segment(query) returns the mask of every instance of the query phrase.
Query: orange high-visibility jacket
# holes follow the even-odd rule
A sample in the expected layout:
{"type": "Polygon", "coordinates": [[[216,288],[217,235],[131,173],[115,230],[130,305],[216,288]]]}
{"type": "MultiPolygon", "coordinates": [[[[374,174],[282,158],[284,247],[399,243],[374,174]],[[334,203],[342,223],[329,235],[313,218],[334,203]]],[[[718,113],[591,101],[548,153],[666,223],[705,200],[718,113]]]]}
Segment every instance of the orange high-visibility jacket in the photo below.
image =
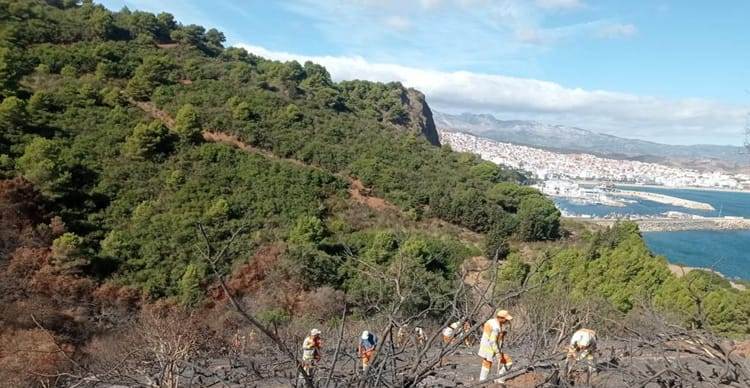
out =
{"type": "Polygon", "coordinates": [[[507,331],[507,324],[501,324],[496,318],[492,318],[485,322],[483,328],[483,332],[478,353],[480,357],[488,361],[493,361],[496,356],[500,353],[500,345],[503,339],[501,333],[507,331]]]}

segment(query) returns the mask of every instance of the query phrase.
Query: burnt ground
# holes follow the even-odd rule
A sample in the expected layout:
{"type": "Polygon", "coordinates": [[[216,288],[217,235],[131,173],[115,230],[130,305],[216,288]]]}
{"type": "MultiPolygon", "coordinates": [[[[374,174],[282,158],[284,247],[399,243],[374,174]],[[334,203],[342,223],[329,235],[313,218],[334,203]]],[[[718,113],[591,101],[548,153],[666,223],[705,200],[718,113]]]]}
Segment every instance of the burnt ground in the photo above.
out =
{"type": "MultiPolygon", "coordinates": [[[[675,387],[741,387],[744,385],[714,384],[718,375],[724,372],[701,361],[701,357],[682,351],[650,351],[623,341],[605,341],[600,346],[597,365],[598,372],[591,377],[589,386],[623,388],[638,386],[648,388],[675,387]],[[665,367],[666,363],[676,363],[692,369],[693,376],[674,376],[665,367]]],[[[491,382],[479,383],[480,362],[474,347],[469,348],[462,345],[451,355],[445,357],[442,365],[435,368],[418,386],[423,387],[547,387],[563,386],[586,387],[584,367],[576,368],[570,381],[555,380],[557,367],[563,368],[564,350],[557,352],[554,361],[531,363],[522,349],[510,348],[505,350],[514,357],[514,365],[505,384],[491,382]],[[528,368],[534,363],[537,368],[528,368]]],[[[262,354],[245,353],[223,358],[211,358],[206,361],[193,363],[182,375],[193,383],[185,386],[206,387],[277,387],[302,386],[302,382],[297,380],[292,364],[277,354],[266,352],[262,354]]],[[[334,378],[338,382],[330,386],[351,386],[359,371],[359,364],[353,349],[341,348],[334,378]]],[[[325,354],[315,375],[316,382],[325,386],[334,349],[325,349],[325,354]]],[[[398,362],[405,362],[415,354],[416,349],[412,348],[397,356],[398,362]]],[[[376,382],[376,377],[372,375],[369,386],[387,386],[376,382]]],[[[436,355],[440,345],[428,353],[428,358],[436,355]]],[[[749,360],[741,359],[747,368],[749,360]]],[[[671,347],[680,350],[679,343],[671,347]]],[[[747,344],[740,344],[738,350],[747,344]]]]}

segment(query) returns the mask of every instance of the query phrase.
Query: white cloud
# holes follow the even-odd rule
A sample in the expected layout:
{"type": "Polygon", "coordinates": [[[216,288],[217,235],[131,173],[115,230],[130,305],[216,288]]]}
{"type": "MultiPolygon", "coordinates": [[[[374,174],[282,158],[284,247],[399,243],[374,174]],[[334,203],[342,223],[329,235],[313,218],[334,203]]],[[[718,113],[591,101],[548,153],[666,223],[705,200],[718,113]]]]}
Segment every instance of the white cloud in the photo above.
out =
{"type": "Polygon", "coordinates": [[[535,3],[538,7],[546,9],[564,9],[579,8],[583,6],[583,3],[579,0],[535,0],[535,3]]]}
{"type": "Polygon", "coordinates": [[[367,53],[368,57],[383,62],[395,61],[417,65],[435,57],[441,57],[441,66],[448,68],[480,68],[484,63],[506,68],[525,61],[522,66],[532,66],[537,57],[545,53],[555,45],[604,38],[606,34],[613,35],[616,29],[610,28],[603,33],[599,29],[613,23],[609,19],[587,14],[573,22],[550,22],[551,15],[558,11],[587,7],[583,0],[288,0],[280,3],[286,10],[310,20],[310,27],[322,36],[331,45],[344,48],[346,53],[367,53]]]}
{"type": "Polygon", "coordinates": [[[424,92],[433,108],[454,112],[466,111],[495,113],[505,118],[537,119],[549,122],[577,126],[622,136],[679,143],[699,141],[720,144],[738,143],[741,131],[749,106],[732,105],[704,99],[688,99],[674,100],[610,91],[572,88],[548,81],[463,71],[446,72],[385,63],[372,63],[359,56],[307,56],[268,50],[262,47],[240,44],[245,49],[260,56],[283,61],[296,60],[302,62],[309,60],[324,65],[336,81],[358,79],[384,82],[397,81],[424,92]]]}
{"type": "Polygon", "coordinates": [[[407,18],[403,16],[396,15],[388,17],[383,21],[385,25],[395,30],[401,31],[408,30],[411,26],[411,21],[407,18]]]}
{"type": "Polygon", "coordinates": [[[435,8],[440,5],[441,1],[442,0],[420,0],[420,3],[424,9],[431,9],[435,8]]]}
{"type": "Polygon", "coordinates": [[[515,32],[515,37],[518,41],[526,44],[544,46],[550,46],[562,41],[574,39],[578,36],[585,35],[593,29],[598,28],[598,23],[581,23],[581,24],[552,28],[540,28],[528,26],[518,27],[515,32]]]}
{"type": "Polygon", "coordinates": [[[632,24],[610,23],[612,24],[604,24],[598,32],[599,37],[608,38],[630,37],[637,34],[638,30],[636,26],[632,24]]]}
{"type": "Polygon", "coordinates": [[[529,27],[520,27],[515,32],[515,36],[520,42],[530,44],[542,44],[549,43],[550,38],[548,33],[546,35],[545,31],[537,28],[529,27]]]}

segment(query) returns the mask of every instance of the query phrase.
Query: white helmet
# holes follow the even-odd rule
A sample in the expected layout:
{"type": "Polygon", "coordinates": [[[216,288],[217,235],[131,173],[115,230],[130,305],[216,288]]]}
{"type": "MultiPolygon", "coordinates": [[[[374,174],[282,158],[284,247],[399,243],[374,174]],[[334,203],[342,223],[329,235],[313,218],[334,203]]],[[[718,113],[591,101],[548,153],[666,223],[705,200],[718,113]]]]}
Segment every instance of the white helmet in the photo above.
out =
{"type": "Polygon", "coordinates": [[[363,331],[361,337],[361,339],[365,340],[369,339],[370,333],[367,331],[363,331]]]}
{"type": "Polygon", "coordinates": [[[315,328],[311,330],[310,333],[313,336],[320,335],[321,333],[321,331],[317,329],[315,329],[315,328]]]}
{"type": "Polygon", "coordinates": [[[506,309],[498,309],[496,312],[496,317],[503,318],[509,321],[513,319],[513,318],[506,309]]]}

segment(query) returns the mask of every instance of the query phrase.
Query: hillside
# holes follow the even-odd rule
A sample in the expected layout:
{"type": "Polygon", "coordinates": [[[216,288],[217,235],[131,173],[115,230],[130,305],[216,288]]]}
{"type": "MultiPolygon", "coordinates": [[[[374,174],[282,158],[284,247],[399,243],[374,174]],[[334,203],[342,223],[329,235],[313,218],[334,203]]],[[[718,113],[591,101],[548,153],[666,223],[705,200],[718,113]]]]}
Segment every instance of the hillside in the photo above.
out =
{"type": "Polygon", "coordinates": [[[10,65],[17,76],[7,86],[3,106],[12,123],[1,144],[4,155],[8,177],[18,173],[37,185],[61,215],[70,232],[81,238],[95,263],[105,260],[119,278],[160,295],[172,295],[191,254],[175,251],[176,245],[195,232],[186,227],[203,220],[216,209],[225,231],[244,223],[261,230],[271,225],[283,232],[301,216],[327,217],[329,200],[347,184],[336,176],[349,176],[361,180],[368,189],[418,217],[435,216],[480,232],[489,229],[496,218],[513,215],[487,199],[485,192],[498,182],[522,180],[522,175],[484,163],[472,156],[446,153],[432,146],[438,142],[429,109],[420,93],[397,84],[378,84],[356,81],[334,84],[325,69],[317,65],[267,61],[238,49],[222,49],[223,36],[215,30],[206,31],[200,26],[179,26],[168,16],[158,17],[140,12],[111,14],[97,6],[86,5],[65,10],[28,4],[28,12],[11,29],[26,52],[9,50],[20,58],[10,65]],[[297,164],[276,162],[203,143],[200,134],[205,131],[221,132],[282,158],[298,160],[297,164]],[[164,114],[150,117],[139,102],[148,101],[164,114]],[[173,273],[153,272],[152,265],[166,265],[173,273]],[[59,31],[78,31],[80,36],[69,36],[59,31]],[[45,21],[38,25],[33,16],[45,21]]]}
{"type": "Polygon", "coordinates": [[[478,114],[464,113],[457,115],[435,112],[434,116],[438,128],[464,131],[498,141],[544,148],[561,152],[584,152],[612,158],[637,160],[670,164],[687,167],[736,169],[744,166],[747,160],[741,147],[709,145],[669,145],[634,139],[623,138],[576,127],[548,124],[534,121],[514,120],[500,120],[489,114],[478,114]]]}
{"type": "MultiPolygon", "coordinates": [[[[0,380],[7,386],[271,386],[275,385],[416,386],[449,372],[442,360],[458,355],[458,344],[440,345],[440,330],[457,319],[476,322],[475,330],[499,305],[513,310],[518,317],[509,349],[519,355],[519,365],[539,365],[559,356],[564,337],[581,321],[613,337],[633,334],[609,323],[614,318],[629,325],[653,313],[666,323],[715,345],[750,334],[750,296],[699,270],[679,279],[670,273],[664,260],[649,253],[634,224],[592,231],[578,224],[561,224],[559,211],[518,172],[439,145],[431,110],[420,92],[395,83],[333,82],[326,69],[313,63],[270,61],[237,48],[225,48],[221,31],[177,23],[171,15],[125,10],[114,12],[92,2],[0,0],[0,73],[0,308],[0,380]],[[312,326],[325,332],[324,371],[310,377],[300,369],[298,347],[312,326]],[[373,366],[360,374],[350,347],[362,330],[376,331],[381,340],[373,366]],[[432,338],[424,345],[396,345],[398,328],[422,325],[432,338]]],[[[633,369],[609,367],[609,374],[646,373],[637,364],[633,369]]],[[[743,367],[732,366],[733,381],[746,382],[743,367]]],[[[726,355],[721,362],[737,362],[734,355],[726,355]]],[[[557,363],[547,372],[559,373],[557,363]]]]}

